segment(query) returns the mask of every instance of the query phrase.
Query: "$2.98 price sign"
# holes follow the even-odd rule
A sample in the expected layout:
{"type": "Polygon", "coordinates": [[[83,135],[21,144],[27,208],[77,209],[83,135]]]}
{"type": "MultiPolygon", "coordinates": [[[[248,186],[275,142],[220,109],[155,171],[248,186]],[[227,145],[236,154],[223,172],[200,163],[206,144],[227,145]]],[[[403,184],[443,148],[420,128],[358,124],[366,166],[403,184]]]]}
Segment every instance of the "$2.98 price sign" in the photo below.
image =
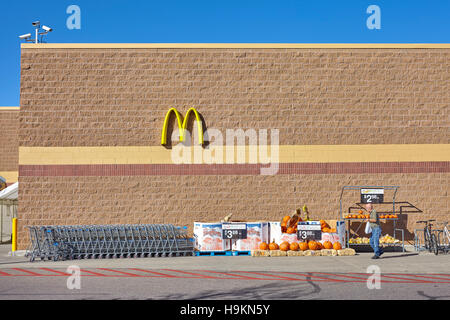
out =
{"type": "Polygon", "coordinates": [[[361,189],[361,203],[383,203],[384,201],[384,189],[361,189]]]}
{"type": "Polygon", "coordinates": [[[320,241],[322,237],[321,225],[317,225],[303,224],[299,223],[298,225],[298,229],[297,236],[298,240],[303,241],[311,240],[320,241]]]}
{"type": "Polygon", "coordinates": [[[247,237],[247,228],[246,223],[223,223],[222,226],[222,238],[225,239],[246,239],[247,237]]]}

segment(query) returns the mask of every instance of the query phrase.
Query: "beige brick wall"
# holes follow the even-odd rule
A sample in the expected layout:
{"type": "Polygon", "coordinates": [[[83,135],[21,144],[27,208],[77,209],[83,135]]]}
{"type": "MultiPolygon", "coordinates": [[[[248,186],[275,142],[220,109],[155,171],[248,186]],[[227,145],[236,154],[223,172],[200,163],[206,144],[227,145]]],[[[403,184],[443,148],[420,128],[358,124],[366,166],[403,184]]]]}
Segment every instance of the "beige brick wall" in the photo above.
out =
{"type": "Polygon", "coordinates": [[[450,80],[450,49],[37,49],[23,48],[21,59],[21,105],[22,109],[20,142],[22,146],[62,146],[159,145],[162,123],[166,112],[172,106],[184,113],[193,105],[203,116],[208,127],[223,130],[227,128],[280,128],[280,144],[323,144],[448,143],[450,139],[449,120],[450,80]]]}
{"type": "Polygon", "coordinates": [[[0,106],[0,172],[9,171],[18,171],[18,147],[19,143],[18,139],[19,135],[19,111],[17,110],[10,111],[2,110],[0,106]]]}
{"type": "MultiPolygon", "coordinates": [[[[184,114],[188,108],[195,107],[204,117],[207,127],[221,130],[241,128],[280,128],[280,144],[295,145],[324,144],[448,144],[450,140],[449,119],[450,85],[450,49],[37,49],[23,48],[21,59],[21,108],[19,141],[22,146],[157,146],[160,142],[163,118],[170,107],[175,107],[184,114]]],[[[403,223],[411,233],[416,220],[427,217],[448,220],[450,173],[408,174],[326,174],[259,176],[244,175],[214,176],[63,177],[21,177],[19,213],[20,224],[19,247],[25,248],[29,239],[23,227],[28,224],[46,224],[167,222],[190,226],[194,220],[214,221],[233,211],[237,220],[275,220],[306,203],[316,218],[336,218],[341,187],[345,185],[400,185],[397,201],[409,201],[424,213],[410,213],[403,223]]],[[[359,194],[345,199],[344,208],[359,200],[359,194]]]]}
{"type": "MultiPolygon", "coordinates": [[[[407,227],[411,233],[415,226],[415,221],[431,216],[440,220],[448,219],[450,173],[434,173],[432,174],[396,174],[288,175],[266,176],[167,176],[121,177],[22,177],[21,181],[19,210],[20,214],[20,223],[19,246],[23,248],[28,243],[28,236],[23,229],[24,225],[134,223],[173,223],[179,225],[187,225],[191,231],[194,221],[218,221],[228,213],[233,212],[233,219],[251,221],[277,221],[297,208],[307,204],[313,218],[336,219],[339,213],[339,199],[342,185],[400,185],[396,201],[408,201],[422,211],[401,216],[400,226],[407,227]]],[[[345,211],[359,199],[358,191],[344,193],[343,206],[345,211]]],[[[385,197],[388,202],[393,193],[387,191],[385,197]]],[[[391,225],[384,228],[384,232],[391,231],[391,225]]],[[[380,210],[392,208],[378,206],[380,210]]]]}

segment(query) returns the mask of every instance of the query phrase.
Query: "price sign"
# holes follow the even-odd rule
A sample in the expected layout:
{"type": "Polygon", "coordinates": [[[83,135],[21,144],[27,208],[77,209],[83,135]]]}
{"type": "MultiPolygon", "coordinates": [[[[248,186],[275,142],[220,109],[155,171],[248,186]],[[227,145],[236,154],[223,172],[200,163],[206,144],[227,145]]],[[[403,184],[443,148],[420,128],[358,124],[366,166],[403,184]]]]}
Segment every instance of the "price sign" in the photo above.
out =
{"type": "Polygon", "coordinates": [[[384,189],[361,189],[361,203],[382,203],[384,200],[384,189]]]}
{"type": "Polygon", "coordinates": [[[223,223],[222,226],[222,238],[225,239],[246,239],[247,237],[247,227],[246,223],[223,223]]]}
{"type": "Polygon", "coordinates": [[[311,240],[320,241],[322,238],[322,233],[320,224],[304,224],[300,221],[298,224],[298,229],[297,236],[298,240],[303,241],[307,241],[311,240]]]}

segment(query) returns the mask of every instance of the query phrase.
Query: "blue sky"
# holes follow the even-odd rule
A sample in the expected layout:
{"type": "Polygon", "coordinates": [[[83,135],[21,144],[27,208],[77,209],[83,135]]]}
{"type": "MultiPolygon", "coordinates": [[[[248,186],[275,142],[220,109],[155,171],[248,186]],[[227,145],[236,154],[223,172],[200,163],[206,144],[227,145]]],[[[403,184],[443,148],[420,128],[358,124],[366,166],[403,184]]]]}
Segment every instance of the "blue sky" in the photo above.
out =
{"type": "Polygon", "coordinates": [[[413,0],[368,1],[350,0],[343,1],[297,0],[229,0],[225,1],[147,0],[108,1],[100,0],[60,0],[30,1],[2,1],[0,5],[1,36],[0,51],[0,106],[18,106],[20,87],[20,42],[18,35],[33,32],[32,21],[39,20],[43,24],[53,27],[54,31],[47,36],[47,43],[122,43],[183,42],[266,43],[450,43],[450,1],[446,0],[417,1],[413,0]],[[69,30],[66,26],[66,21],[69,16],[66,12],[67,6],[74,4],[81,8],[81,30],[69,30]],[[381,30],[369,30],[366,25],[366,21],[369,16],[366,12],[367,6],[374,4],[381,8],[381,30]]]}

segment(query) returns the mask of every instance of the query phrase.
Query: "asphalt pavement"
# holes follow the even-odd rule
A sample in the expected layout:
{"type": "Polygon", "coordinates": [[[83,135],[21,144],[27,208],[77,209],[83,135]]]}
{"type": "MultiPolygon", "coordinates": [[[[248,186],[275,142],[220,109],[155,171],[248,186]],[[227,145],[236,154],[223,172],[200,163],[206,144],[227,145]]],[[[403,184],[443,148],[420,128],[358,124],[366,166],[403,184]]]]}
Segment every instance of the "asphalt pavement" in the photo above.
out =
{"type": "Polygon", "coordinates": [[[9,246],[0,246],[0,299],[160,299],[165,300],[196,299],[241,299],[260,300],[283,299],[336,299],[340,300],[371,299],[441,299],[450,300],[450,254],[437,256],[427,253],[418,254],[413,252],[384,254],[382,259],[372,260],[370,253],[362,253],[355,256],[333,257],[258,257],[240,256],[190,257],[95,259],[64,261],[41,261],[29,262],[25,257],[15,256],[8,256],[9,246]],[[79,286],[68,285],[68,281],[74,277],[69,266],[80,269],[79,286]],[[368,279],[374,285],[373,270],[380,270],[379,287],[368,284],[368,279]]]}

